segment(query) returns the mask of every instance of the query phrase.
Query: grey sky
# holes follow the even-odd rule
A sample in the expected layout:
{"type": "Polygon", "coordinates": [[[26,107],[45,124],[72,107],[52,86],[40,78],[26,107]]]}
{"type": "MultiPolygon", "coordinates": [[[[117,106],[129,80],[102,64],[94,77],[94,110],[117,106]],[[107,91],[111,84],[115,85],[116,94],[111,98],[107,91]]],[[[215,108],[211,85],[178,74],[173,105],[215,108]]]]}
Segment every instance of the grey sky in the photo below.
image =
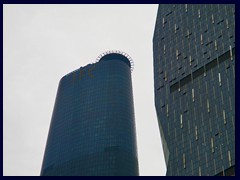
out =
{"type": "Polygon", "coordinates": [[[3,137],[3,152],[4,164],[3,175],[39,175],[48,132],[57,89],[60,78],[66,74],[80,67],[88,64],[94,62],[98,55],[105,51],[114,49],[123,51],[129,54],[134,61],[135,67],[132,74],[136,125],[137,131],[138,154],[140,170],[140,175],[165,175],[166,170],[154,104],[153,71],[152,38],[158,6],[156,4],[146,5],[133,5],[3,5],[3,91],[4,95],[3,110],[3,137]]]}

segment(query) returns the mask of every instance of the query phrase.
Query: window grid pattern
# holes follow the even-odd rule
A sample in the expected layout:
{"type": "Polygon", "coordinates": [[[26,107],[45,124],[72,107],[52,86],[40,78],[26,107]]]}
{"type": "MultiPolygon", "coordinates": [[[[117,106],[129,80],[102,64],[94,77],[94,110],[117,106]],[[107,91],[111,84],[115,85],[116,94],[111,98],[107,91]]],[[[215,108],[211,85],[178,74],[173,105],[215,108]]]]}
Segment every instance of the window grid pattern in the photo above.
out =
{"type": "Polygon", "coordinates": [[[105,61],[102,60],[94,64],[90,64],[75,71],[63,77],[60,81],[55,104],[50,127],[42,168],[41,175],[53,175],[66,176],[70,175],[81,176],[117,176],[125,175],[134,176],[138,175],[138,168],[137,151],[135,127],[131,75],[130,67],[125,62],[117,60],[105,61]]]}
{"type": "Polygon", "coordinates": [[[155,103],[159,123],[167,168],[167,175],[194,175],[199,176],[223,174],[224,175],[228,174],[233,171],[235,164],[235,5],[217,4],[194,4],[182,5],[165,4],[159,6],[153,39],[154,73],[155,103]],[[161,23],[164,17],[164,27],[161,23]],[[168,108],[166,113],[166,103],[168,108]],[[165,75],[168,75],[167,81],[165,75]]]}

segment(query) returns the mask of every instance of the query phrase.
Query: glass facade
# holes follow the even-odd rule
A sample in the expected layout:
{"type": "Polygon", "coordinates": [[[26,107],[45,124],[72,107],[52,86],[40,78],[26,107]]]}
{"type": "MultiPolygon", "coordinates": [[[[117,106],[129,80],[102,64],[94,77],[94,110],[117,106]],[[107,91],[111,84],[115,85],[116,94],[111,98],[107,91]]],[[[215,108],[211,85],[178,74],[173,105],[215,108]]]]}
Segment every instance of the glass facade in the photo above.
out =
{"type": "Polygon", "coordinates": [[[163,147],[167,169],[166,176],[183,176],[192,175],[196,176],[231,175],[235,175],[235,5],[231,4],[175,4],[164,4],[159,6],[153,40],[154,74],[155,104],[163,147]]]}
{"type": "Polygon", "coordinates": [[[52,117],[41,172],[41,176],[138,176],[138,165],[134,113],[131,73],[131,66],[129,61],[124,55],[113,53],[102,57],[99,62],[85,66],[64,76],[60,81],[52,117]]]}

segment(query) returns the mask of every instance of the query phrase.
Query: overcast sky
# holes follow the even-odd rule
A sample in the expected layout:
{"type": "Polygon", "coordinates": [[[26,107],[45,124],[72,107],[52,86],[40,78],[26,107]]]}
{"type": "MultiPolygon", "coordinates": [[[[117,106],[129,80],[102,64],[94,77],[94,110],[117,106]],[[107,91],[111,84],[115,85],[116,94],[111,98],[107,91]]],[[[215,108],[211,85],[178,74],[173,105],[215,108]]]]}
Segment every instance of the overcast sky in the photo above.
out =
{"type": "Polygon", "coordinates": [[[137,132],[138,156],[139,161],[140,175],[144,176],[159,175],[165,175],[166,169],[158,126],[154,103],[153,64],[152,40],[158,5],[154,4],[148,5],[131,5],[126,5],[3,5],[3,117],[3,141],[3,166],[3,175],[39,175],[40,171],[57,89],[60,78],[66,74],[72,71],[95,61],[98,55],[108,50],[120,50],[129,54],[135,63],[135,67],[132,75],[135,112],[135,117],[137,132]]]}

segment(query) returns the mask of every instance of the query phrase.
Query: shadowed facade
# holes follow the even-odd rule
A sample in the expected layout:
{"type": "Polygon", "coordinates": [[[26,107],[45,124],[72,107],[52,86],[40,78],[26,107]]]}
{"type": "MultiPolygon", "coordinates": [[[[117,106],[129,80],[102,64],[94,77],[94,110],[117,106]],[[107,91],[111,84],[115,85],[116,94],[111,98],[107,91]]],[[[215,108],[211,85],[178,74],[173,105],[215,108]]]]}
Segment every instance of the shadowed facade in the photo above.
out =
{"type": "Polygon", "coordinates": [[[165,4],[159,5],[153,40],[154,72],[155,105],[157,114],[167,169],[166,176],[182,176],[193,175],[197,176],[216,175],[235,175],[235,5],[227,4],[165,4]]]}

